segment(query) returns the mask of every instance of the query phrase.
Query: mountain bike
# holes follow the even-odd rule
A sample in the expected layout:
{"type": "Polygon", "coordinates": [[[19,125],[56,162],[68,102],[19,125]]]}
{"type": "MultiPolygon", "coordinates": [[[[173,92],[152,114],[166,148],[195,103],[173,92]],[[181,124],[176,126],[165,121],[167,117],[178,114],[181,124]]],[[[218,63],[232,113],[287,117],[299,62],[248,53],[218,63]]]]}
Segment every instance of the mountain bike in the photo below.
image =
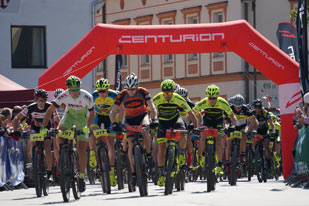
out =
{"type": "Polygon", "coordinates": [[[132,143],[133,143],[133,150],[132,148],[133,156],[133,163],[137,179],[137,184],[139,188],[140,197],[141,196],[147,196],[148,194],[147,170],[147,164],[145,155],[146,153],[145,149],[143,147],[143,137],[141,133],[143,129],[149,129],[149,126],[140,126],[142,125],[132,126],[128,125],[125,131],[133,134],[133,137],[128,137],[130,138],[132,143]]]}
{"type": "Polygon", "coordinates": [[[260,183],[264,181],[265,182],[267,182],[267,171],[265,157],[263,149],[263,143],[264,137],[265,136],[257,134],[253,139],[256,144],[255,147],[255,153],[256,167],[256,171],[258,180],[260,183]]]}
{"type": "Polygon", "coordinates": [[[277,154],[274,150],[275,150],[274,145],[275,147],[275,140],[271,140],[269,144],[269,147],[271,155],[271,166],[272,174],[276,181],[277,180],[278,180],[281,174],[280,165],[280,160],[277,154]]]}
{"type": "Polygon", "coordinates": [[[215,190],[216,181],[217,181],[216,173],[215,168],[216,170],[216,138],[218,135],[218,130],[214,128],[205,127],[201,127],[200,129],[203,133],[205,138],[205,165],[204,170],[206,171],[207,185],[207,192],[210,192],[215,190]]]}
{"type": "Polygon", "coordinates": [[[70,188],[72,188],[73,195],[76,200],[80,198],[81,194],[79,190],[79,170],[78,157],[78,153],[75,147],[77,140],[77,136],[84,134],[81,130],[77,130],[74,125],[71,130],[58,130],[58,137],[60,137],[64,140],[62,144],[60,144],[59,168],[60,174],[60,186],[62,195],[64,202],[68,202],[70,198],[70,188]]]}

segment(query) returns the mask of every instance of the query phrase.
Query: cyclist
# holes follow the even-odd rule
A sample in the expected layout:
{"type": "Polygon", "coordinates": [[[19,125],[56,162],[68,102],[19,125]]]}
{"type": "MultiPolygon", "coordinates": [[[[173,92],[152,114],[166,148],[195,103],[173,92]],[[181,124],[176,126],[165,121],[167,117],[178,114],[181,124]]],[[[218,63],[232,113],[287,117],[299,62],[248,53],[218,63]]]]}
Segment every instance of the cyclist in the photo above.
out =
{"type": "MultiPolygon", "coordinates": [[[[274,135],[270,137],[273,142],[274,140],[275,145],[274,150],[275,148],[274,152],[275,151],[280,161],[281,161],[281,139],[280,135],[281,131],[281,126],[278,120],[278,117],[274,114],[271,112],[269,112],[274,124],[275,128],[275,133],[274,135]]],[[[271,126],[272,125],[268,124],[268,127],[271,128],[271,126]]],[[[269,128],[269,133],[271,133],[271,131],[269,128]]]]}
{"type": "MultiPolygon", "coordinates": [[[[125,125],[141,125],[145,126],[149,125],[149,117],[146,104],[150,107],[150,116],[154,125],[157,118],[157,113],[149,92],[145,88],[139,87],[139,83],[138,78],[134,73],[132,73],[126,77],[125,82],[125,89],[120,92],[117,96],[111,112],[110,114],[110,118],[112,122],[112,129],[117,132],[122,131],[120,120],[116,121],[116,114],[121,112],[120,111],[123,106],[125,117],[125,125]]],[[[132,134],[128,133],[127,135],[129,147],[128,153],[132,172],[132,176],[130,184],[136,186],[136,175],[133,164],[133,155],[132,151],[133,147],[133,143],[131,142],[132,134]]],[[[151,145],[152,141],[148,130],[143,129],[142,134],[144,139],[144,143],[146,151],[146,157],[148,162],[152,162],[151,149],[151,145]]]]}
{"type": "MultiPolygon", "coordinates": [[[[184,98],[174,92],[176,87],[174,81],[170,79],[165,79],[161,84],[161,92],[154,96],[153,99],[155,105],[158,111],[159,125],[157,134],[158,146],[158,159],[159,175],[159,179],[157,183],[160,186],[164,186],[165,177],[164,174],[164,169],[167,139],[166,138],[166,129],[185,129],[185,126],[180,114],[181,111],[188,115],[194,126],[191,125],[187,127],[190,131],[197,127],[197,122],[196,117],[184,98]]],[[[179,167],[185,165],[186,140],[185,136],[182,136],[179,143],[180,148],[179,161],[179,167]]]]}
{"type": "MultiPolygon", "coordinates": [[[[110,88],[110,84],[108,80],[104,78],[102,78],[96,81],[96,91],[94,91],[92,95],[94,100],[95,110],[96,115],[94,120],[91,126],[91,130],[95,130],[101,128],[107,129],[111,129],[112,125],[110,119],[109,114],[116,98],[117,94],[114,90],[108,89],[110,88]]],[[[116,186],[117,182],[114,173],[115,152],[114,145],[114,138],[112,134],[108,134],[107,140],[108,152],[110,168],[110,181],[112,186],[116,186]]],[[[95,146],[95,139],[92,134],[89,141],[90,152],[89,163],[91,167],[96,167],[95,146]]]]}
{"type": "MultiPolygon", "coordinates": [[[[269,148],[270,136],[275,136],[275,127],[273,123],[272,119],[269,112],[263,107],[263,104],[261,100],[259,99],[255,99],[252,104],[252,105],[254,109],[253,113],[257,119],[259,123],[257,134],[262,135],[264,138],[264,143],[263,141],[264,147],[264,148],[267,164],[268,174],[268,176],[271,171],[271,167],[270,152],[269,148]],[[269,136],[268,131],[268,123],[269,123],[271,128],[271,132],[269,136]]],[[[253,150],[255,153],[255,143],[253,143],[253,150]]]]}
{"type": "MultiPolygon", "coordinates": [[[[42,125],[43,119],[47,111],[50,107],[51,103],[47,102],[48,94],[45,90],[41,89],[40,89],[35,92],[35,99],[37,101],[33,103],[28,106],[19,113],[14,119],[13,130],[14,128],[15,134],[19,133],[17,130],[21,121],[25,117],[27,117],[31,119],[31,129],[30,133],[32,134],[41,132],[40,131],[41,125],[42,125]]],[[[51,173],[52,167],[51,139],[45,139],[44,144],[45,155],[46,159],[47,171],[47,178],[48,180],[51,176],[52,172],[51,173]]],[[[46,127],[49,129],[51,126],[51,117],[56,117],[56,119],[59,123],[59,118],[57,117],[57,113],[52,113],[46,121],[46,127]]],[[[33,147],[35,143],[32,143],[33,147]]]]}
{"type": "MultiPolygon", "coordinates": [[[[206,91],[206,97],[197,103],[193,109],[197,114],[204,110],[202,126],[205,126],[214,128],[219,130],[218,136],[216,138],[216,151],[218,163],[217,168],[217,174],[221,176],[223,175],[222,164],[223,148],[224,126],[224,119],[223,117],[224,111],[231,120],[231,125],[228,131],[233,131],[235,127],[236,123],[236,119],[232,110],[229,105],[227,101],[218,95],[220,91],[218,86],[212,84],[207,87],[205,93],[206,91]]],[[[205,156],[203,155],[205,148],[205,137],[202,132],[199,148],[200,165],[204,168],[205,162],[205,156]]]]}
{"type": "MultiPolygon", "coordinates": [[[[258,121],[257,120],[250,109],[246,106],[245,101],[243,96],[239,94],[236,94],[231,100],[230,98],[230,102],[232,102],[232,104],[231,108],[236,117],[236,130],[239,131],[245,130],[248,125],[248,129],[247,133],[250,134],[250,137],[255,136],[258,125],[258,121]]],[[[240,146],[240,161],[243,162],[245,161],[246,143],[246,141],[244,137],[241,139],[240,146]]],[[[230,159],[231,144],[231,140],[228,140],[227,143],[226,158],[227,162],[226,163],[227,168],[226,166],[227,173],[229,173],[230,159]]]]}
{"type": "MultiPolygon", "coordinates": [[[[189,134],[187,140],[186,148],[187,150],[187,164],[188,168],[191,168],[192,164],[192,157],[193,149],[192,138],[192,134],[189,134]]],[[[195,104],[188,98],[188,93],[187,89],[183,87],[179,87],[179,88],[175,90],[175,92],[185,99],[191,109],[194,108],[195,104]]],[[[190,119],[188,118],[184,118],[186,125],[189,125],[190,123],[190,119]]]]}
{"type": "MultiPolygon", "coordinates": [[[[67,78],[65,82],[67,89],[52,102],[52,104],[46,113],[42,124],[41,133],[45,133],[47,129],[43,128],[47,125],[47,122],[53,112],[63,104],[67,107],[64,115],[60,121],[58,129],[61,130],[71,129],[75,125],[77,130],[83,130],[83,133],[89,133],[89,128],[94,119],[94,107],[92,95],[88,92],[80,88],[81,84],[81,79],[73,75],[72,75],[67,78]],[[87,113],[89,112],[89,118],[87,113]]],[[[84,179],[85,175],[85,170],[87,162],[87,157],[86,152],[88,144],[88,139],[86,134],[78,136],[77,144],[76,142],[79,159],[80,176],[79,183],[79,191],[84,192],[86,188],[84,179]]],[[[63,138],[57,138],[60,149],[63,142],[63,138]]]]}
{"type": "MultiPolygon", "coordinates": [[[[63,117],[65,110],[65,105],[61,105],[58,109],[57,107],[57,112],[60,119],[63,117]]],[[[65,91],[63,90],[65,89],[59,88],[55,90],[54,93],[54,97],[56,98],[63,92],[65,91]]]]}

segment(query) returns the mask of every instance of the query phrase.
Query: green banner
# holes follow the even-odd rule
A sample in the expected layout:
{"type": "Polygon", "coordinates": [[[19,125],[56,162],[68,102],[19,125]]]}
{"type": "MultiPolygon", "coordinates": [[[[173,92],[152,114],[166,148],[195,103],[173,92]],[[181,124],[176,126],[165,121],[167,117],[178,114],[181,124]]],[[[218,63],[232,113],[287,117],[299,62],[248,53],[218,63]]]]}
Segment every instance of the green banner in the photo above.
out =
{"type": "Polygon", "coordinates": [[[295,147],[295,159],[294,161],[296,172],[299,175],[309,175],[309,127],[305,128],[306,127],[302,127],[302,128],[299,132],[297,140],[295,147]]]}

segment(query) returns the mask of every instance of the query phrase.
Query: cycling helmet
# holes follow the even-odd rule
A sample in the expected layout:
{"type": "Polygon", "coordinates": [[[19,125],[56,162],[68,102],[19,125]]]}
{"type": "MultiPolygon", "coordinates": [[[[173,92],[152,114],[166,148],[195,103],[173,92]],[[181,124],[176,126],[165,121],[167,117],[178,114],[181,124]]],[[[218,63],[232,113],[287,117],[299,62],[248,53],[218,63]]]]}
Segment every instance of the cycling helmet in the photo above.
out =
{"type": "Polygon", "coordinates": [[[177,83],[175,83],[175,91],[176,91],[182,87],[177,83]]]}
{"type": "Polygon", "coordinates": [[[130,75],[126,77],[125,81],[125,85],[124,88],[127,89],[135,89],[137,88],[139,83],[138,78],[134,73],[131,73],[130,75]]]}
{"type": "Polygon", "coordinates": [[[307,92],[303,97],[304,104],[305,103],[307,103],[308,105],[309,101],[309,92],[307,92]]]}
{"type": "Polygon", "coordinates": [[[218,97],[219,95],[220,90],[219,87],[213,84],[211,85],[209,85],[206,89],[206,96],[209,97],[218,97]]]}
{"type": "Polygon", "coordinates": [[[56,89],[54,93],[54,97],[56,98],[63,92],[65,91],[61,88],[58,89],[56,89]]]}
{"type": "Polygon", "coordinates": [[[188,94],[187,88],[186,90],[184,87],[181,87],[175,90],[175,92],[181,96],[181,97],[186,98],[188,94]]]}
{"type": "Polygon", "coordinates": [[[175,91],[176,85],[175,87],[175,83],[174,81],[170,79],[165,79],[167,80],[162,81],[161,86],[161,90],[164,91],[175,91]]]}
{"type": "Polygon", "coordinates": [[[240,107],[244,105],[245,103],[244,97],[242,95],[238,94],[234,96],[233,99],[233,105],[237,107],[240,107]]]}
{"type": "Polygon", "coordinates": [[[75,87],[77,87],[75,86],[80,87],[81,83],[81,82],[80,78],[77,77],[73,75],[72,75],[66,79],[66,87],[68,88],[75,87]]]}
{"type": "Polygon", "coordinates": [[[98,80],[97,79],[96,86],[96,90],[105,90],[109,89],[110,85],[109,81],[107,79],[103,78],[102,78],[98,80]]]}
{"type": "Polygon", "coordinates": [[[36,98],[40,97],[46,99],[48,98],[48,94],[44,89],[40,89],[36,91],[34,97],[35,95],[35,99],[36,98]]]}
{"type": "Polygon", "coordinates": [[[252,106],[255,108],[262,108],[263,104],[261,100],[260,99],[257,99],[253,100],[252,106]]]}

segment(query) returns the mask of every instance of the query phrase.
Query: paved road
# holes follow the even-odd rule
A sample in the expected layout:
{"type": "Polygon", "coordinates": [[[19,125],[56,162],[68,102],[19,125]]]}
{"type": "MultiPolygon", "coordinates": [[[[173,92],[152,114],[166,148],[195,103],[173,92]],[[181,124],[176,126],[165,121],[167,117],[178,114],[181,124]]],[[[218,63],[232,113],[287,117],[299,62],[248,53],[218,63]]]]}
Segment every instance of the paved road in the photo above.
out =
{"type": "MultiPolygon", "coordinates": [[[[236,186],[231,187],[227,182],[221,182],[217,185],[216,192],[206,193],[206,183],[202,181],[187,184],[184,192],[173,192],[173,194],[168,196],[164,196],[164,189],[149,183],[149,197],[140,197],[138,191],[131,193],[126,189],[118,191],[115,187],[110,195],[103,194],[99,184],[93,185],[87,185],[87,190],[82,195],[81,199],[76,202],[73,197],[71,193],[71,201],[67,204],[71,205],[90,206],[98,205],[119,206],[137,206],[141,205],[146,206],[150,205],[167,206],[177,205],[178,206],[201,205],[208,206],[223,206],[228,205],[243,206],[264,206],[268,205],[275,206],[309,206],[309,190],[305,190],[300,188],[291,188],[284,185],[283,180],[276,181],[271,179],[266,183],[258,183],[256,179],[251,182],[244,181],[246,179],[241,179],[236,186]]],[[[13,206],[24,205],[64,205],[59,187],[51,187],[49,196],[40,198],[36,198],[34,188],[16,190],[12,192],[0,192],[0,206],[7,205],[13,206]]]]}

